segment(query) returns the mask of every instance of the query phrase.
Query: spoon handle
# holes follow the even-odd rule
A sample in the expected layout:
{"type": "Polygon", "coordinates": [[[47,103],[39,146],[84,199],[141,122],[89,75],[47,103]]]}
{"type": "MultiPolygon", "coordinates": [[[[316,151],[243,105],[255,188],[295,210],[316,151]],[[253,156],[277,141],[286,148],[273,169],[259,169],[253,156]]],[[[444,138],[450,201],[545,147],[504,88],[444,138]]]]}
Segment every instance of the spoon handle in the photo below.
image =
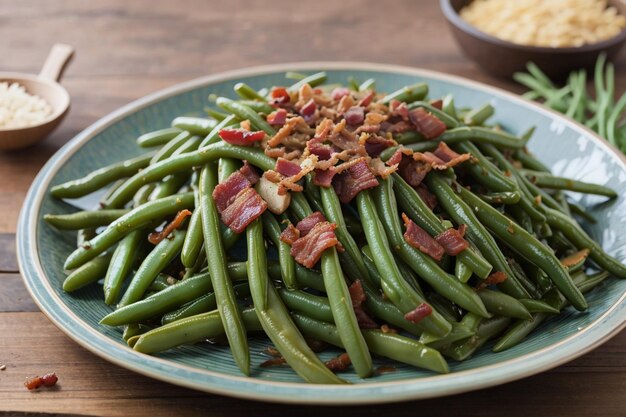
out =
{"type": "Polygon", "coordinates": [[[65,44],[54,44],[39,74],[39,78],[55,81],[59,81],[66,66],[74,55],[74,49],[72,46],[65,44]]]}

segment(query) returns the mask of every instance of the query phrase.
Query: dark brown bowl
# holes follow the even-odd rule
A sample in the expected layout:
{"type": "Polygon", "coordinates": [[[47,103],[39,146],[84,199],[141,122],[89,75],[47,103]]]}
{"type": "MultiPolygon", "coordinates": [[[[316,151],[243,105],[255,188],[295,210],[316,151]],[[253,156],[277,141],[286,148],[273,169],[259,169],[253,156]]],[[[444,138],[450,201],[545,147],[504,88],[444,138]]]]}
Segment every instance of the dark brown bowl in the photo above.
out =
{"type": "MultiPolygon", "coordinates": [[[[440,0],[441,8],[452,29],[453,35],[467,57],[473,60],[486,71],[495,76],[509,78],[517,71],[524,71],[527,62],[531,61],[535,63],[549,76],[554,79],[563,79],[572,70],[582,68],[588,69],[592,68],[600,52],[606,52],[609,60],[615,57],[622,47],[626,38],[626,29],[613,38],[593,44],[587,44],[580,47],[571,47],[555,48],[520,45],[500,39],[479,30],[461,18],[458,12],[473,0],[440,0]]],[[[608,4],[617,8],[620,14],[626,15],[626,5],[618,0],[609,0],[608,4]]]]}

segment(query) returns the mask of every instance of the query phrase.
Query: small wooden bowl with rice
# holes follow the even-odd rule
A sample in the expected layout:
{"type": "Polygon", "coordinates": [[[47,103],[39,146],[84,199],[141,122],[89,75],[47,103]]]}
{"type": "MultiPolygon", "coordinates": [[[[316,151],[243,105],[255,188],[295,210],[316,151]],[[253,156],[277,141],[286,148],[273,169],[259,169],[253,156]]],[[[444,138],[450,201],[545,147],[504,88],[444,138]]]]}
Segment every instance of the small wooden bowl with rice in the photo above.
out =
{"type": "Polygon", "coordinates": [[[440,0],[441,8],[451,27],[454,37],[467,56],[492,75],[508,78],[515,72],[525,70],[527,62],[533,61],[552,79],[564,79],[571,70],[582,68],[589,69],[593,67],[599,54],[605,52],[609,60],[616,56],[626,40],[626,5],[618,0],[571,0],[556,2],[541,0],[517,0],[513,1],[493,0],[440,0]]]}

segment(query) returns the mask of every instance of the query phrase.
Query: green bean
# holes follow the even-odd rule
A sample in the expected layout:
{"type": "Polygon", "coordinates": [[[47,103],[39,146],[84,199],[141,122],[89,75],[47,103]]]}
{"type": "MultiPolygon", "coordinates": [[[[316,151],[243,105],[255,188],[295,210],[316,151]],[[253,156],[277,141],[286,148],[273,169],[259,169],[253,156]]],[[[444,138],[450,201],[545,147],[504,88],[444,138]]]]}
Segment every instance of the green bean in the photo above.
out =
{"type": "Polygon", "coordinates": [[[165,325],[181,319],[197,315],[199,314],[211,312],[217,308],[217,304],[214,292],[210,292],[199,297],[175,310],[163,315],[161,321],[162,325],[165,325]]]}
{"type": "Polygon", "coordinates": [[[477,291],[477,293],[483,302],[487,310],[488,311],[493,314],[502,316],[523,319],[531,319],[531,315],[522,303],[516,299],[504,293],[497,291],[493,291],[485,288],[477,291]]]}
{"type": "Polygon", "coordinates": [[[322,267],[322,274],[334,320],[342,342],[345,346],[346,350],[357,373],[360,377],[364,378],[368,376],[372,373],[372,360],[358,325],[354,311],[352,307],[350,294],[341,268],[335,247],[326,250],[322,255],[321,263],[322,267]]]}
{"type": "Polygon", "coordinates": [[[359,85],[358,90],[358,91],[363,92],[369,90],[375,90],[375,83],[376,83],[375,79],[371,78],[369,78],[359,85]]]}
{"type": "Polygon", "coordinates": [[[267,101],[265,97],[261,96],[258,92],[248,85],[242,82],[239,82],[233,87],[235,92],[240,95],[243,99],[256,100],[263,102],[267,101]]]}
{"type": "Polygon", "coordinates": [[[482,125],[489,118],[494,114],[494,107],[489,104],[484,105],[476,108],[465,114],[464,119],[464,123],[471,126],[482,125]]]}
{"type": "Polygon", "coordinates": [[[455,106],[453,94],[448,94],[448,95],[444,96],[442,102],[442,110],[447,114],[455,119],[458,119],[455,106]]]}
{"type": "Polygon", "coordinates": [[[203,140],[200,145],[200,149],[214,143],[220,142],[221,140],[219,133],[222,129],[235,126],[237,123],[238,119],[234,114],[230,114],[218,123],[213,129],[203,140]]]}
{"type": "Polygon", "coordinates": [[[552,82],[547,76],[536,64],[532,62],[528,62],[526,65],[527,69],[531,75],[535,77],[535,79],[548,88],[554,88],[554,84],[552,82]]]}
{"type": "Polygon", "coordinates": [[[454,304],[444,297],[439,294],[435,292],[431,292],[428,296],[428,299],[432,306],[448,321],[453,324],[459,320],[458,308],[454,306],[454,304]]]}
{"type": "Polygon", "coordinates": [[[280,268],[281,268],[281,278],[286,287],[290,290],[294,290],[298,288],[297,284],[295,268],[295,261],[290,252],[291,246],[280,239],[281,229],[279,224],[275,217],[267,211],[262,216],[263,226],[266,233],[276,248],[278,252],[280,268]]]}
{"type": "Polygon", "coordinates": [[[307,77],[307,75],[302,73],[300,73],[293,71],[287,71],[285,74],[285,78],[293,80],[301,80],[307,77]]]}
{"type": "Polygon", "coordinates": [[[106,272],[111,256],[110,254],[105,254],[95,258],[87,262],[75,270],[68,276],[66,278],[63,283],[63,290],[66,292],[72,292],[99,280],[105,276],[106,272]]]}
{"type": "Polygon", "coordinates": [[[510,295],[517,298],[528,298],[529,294],[521,285],[517,280],[506,259],[495,240],[474,214],[471,209],[463,199],[456,195],[452,189],[444,179],[437,175],[427,175],[426,180],[430,190],[436,195],[439,202],[445,210],[457,224],[467,224],[466,232],[470,240],[493,266],[498,271],[504,272],[508,276],[506,280],[499,284],[500,289],[510,295]]]}
{"type": "Polygon", "coordinates": [[[124,327],[122,338],[124,341],[128,341],[132,338],[143,334],[151,330],[152,328],[146,325],[140,324],[133,324],[124,327]]]}
{"type": "Polygon", "coordinates": [[[291,291],[284,289],[279,289],[278,291],[283,302],[290,311],[295,311],[306,315],[314,319],[330,323],[334,323],[334,319],[328,299],[324,297],[311,294],[304,291],[291,291]]]}
{"type": "Polygon", "coordinates": [[[159,146],[161,146],[167,143],[181,132],[180,129],[174,127],[170,127],[143,134],[136,139],[137,143],[139,147],[145,148],[159,146]]]}
{"type": "Polygon", "coordinates": [[[550,169],[540,162],[525,149],[519,149],[514,151],[513,155],[515,159],[522,163],[525,168],[537,171],[545,172],[549,173],[550,169]]]}
{"type": "Polygon", "coordinates": [[[231,113],[243,120],[248,120],[254,129],[261,130],[270,136],[273,136],[276,132],[274,128],[270,125],[255,111],[246,105],[229,99],[224,97],[219,97],[216,102],[218,106],[231,113]]]}
{"type": "Polygon", "coordinates": [[[589,237],[577,223],[562,213],[552,209],[547,208],[546,212],[549,224],[562,232],[567,238],[571,242],[580,250],[586,248],[590,250],[590,256],[599,266],[608,271],[615,276],[619,278],[626,278],[626,267],[617,260],[606,253],[599,244],[589,237]]]}
{"type": "Polygon", "coordinates": [[[530,313],[537,313],[558,314],[560,311],[544,301],[540,300],[528,299],[521,299],[517,301],[522,303],[530,313]]]}
{"type": "Polygon", "coordinates": [[[190,268],[195,264],[204,244],[203,237],[202,221],[201,214],[199,196],[199,191],[197,190],[197,186],[194,185],[194,202],[195,208],[191,215],[185,240],[181,252],[181,262],[186,268],[190,268]]]}
{"type": "Polygon", "coordinates": [[[322,71],[305,77],[301,79],[297,82],[289,87],[287,91],[293,92],[297,92],[303,85],[308,84],[312,87],[315,87],[319,85],[324,83],[327,79],[327,73],[322,71]]]}
{"type": "Polygon", "coordinates": [[[258,310],[265,310],[267,307],[267,289],[269,281],[267,270],[267,261],[263,236],[263,227],[261,219],[256,219],[248,225],[246,229],[248,256],[248,277],[255,308],[258,310]]]}
{"type": "Polygon", "coordinates": [[[121,307],[101,319],[100,323],[110,326],[118,326],[126,324],[137,323],[168,312],[177,307],[194,300],[212,290],[211,280],[209,274],[205,273],[192,277],[188,279],[169,286],[161,291],[151,296],[146,298],[121,307]]]}
{"type": "Polygon", "coordinates": [[[428,92],[428,85],[422,82],[413,85],[407,86],[388,94],[380,100],[380,102],[386,104],[393,100],[397,100],[403,102],[410,103],[419,100],[421,100],[427,96],[428,92]]]}
{"type": "MultiPolygon", "coordinates": [[[[365,330],[363,333],[369,349],[374,353],[407,364],[441,373],[447,373],[449,370],[446,362],[438,352],[413,339],[390,333],[384,333],[378,330],[365,330]]],[[[331,324],[318,321],[301,314],[292,314],[295,323],[300,327],[304,334],[310,337],[321,340],[339,347],[346,348],[338,334],[337,328],[331,324]]]]}
{"type": "Polygon", "coordinates": [[[80,211],[68,214],[45,214],[44,219],[47,223],[59,229],[66,230],[74,230],[97,227],[104,226],[116,220],[130,211],[127,209],[115,209],[111,210],[80,211]]]}
{"type": "Polygon", "coordinates": [[[218,123],[224,120],[225,118],[229,116],[227,113],[224,113],[211,108],[205,107],[205,111],[209,117],[211,117],[217,121],[218,123]]]}
{"type": "Polygon", "coordinates": [[[470,153],[477,163],[466,163],[464,166],[476,181],[492,191],[499,192],[520,192],[516,182],[502,171],[486,157],[477,146],[470,142],[462,142],[455,145],[454,148],[463,153],[470,153]]]}
{"type": "Polygon", "coordinates": [[[212,197],[212,193],[217,183],[217,168],[214,161],[202,168],[199,183],[200,205],[206,256],[209,261],[208,265],[220,315],[224,323],[227,338],[234,358],[239,368],[245,375],[249,375],[250,358],[245,329],[225,262],[226,256],[220,231],[220,221],[215,202],[212,197]]]}
{"type": "Polygon", "coordinates": [[[267,103],[254,100],[239,100],[236,102],[248,107],[257,113],[268,114],[272,113],[276,109],[267,103]]]}
{"type": "Polygon", "coordinates": [[[569,83],[570,87],[572,88],[573,94],[570,104],[565,113],[566,117],[575,118],[580,122],[584,122],[577,115],[580,109],[584,108],[584,104],[586,89],[586,73],[583,69],[577,73],[575,72],[571,73],[569,83]]]}
{"type": "Polygon", "coordinates": [[[546,173],[536,171],[522,170],[521,174],[525,175],[531,182],[540,187],[545,188],[574,191],[582,193],[606,196],[606,197],[613,198],[617,197],[617,193],[612,189],[601,185],[589,183],[551,175],[546,173]]]}
{"type": "Polygon", "coordinates": [[[106,305],[111,305],[116,303],[120,293],[123,282],[130,272],[137,258],[139,245],[142,238],[146,238],[143,230],[134,230],[124,237],[117,246],[110,260],[103,284],[104,297],[106,305]]]}
{"type": "MultiPolygon", "coordinates": [[[[415,189],[405,182],[403,178],[396,173],[392,174],[394,191],[395,189],[399,204],[409,217],[432,236],[436,236],[447,229],[427,205],[423,201],[415,189]]],[[[488,277],[492,269],[492,265],[484,259],[482,255],[476,252],[471,248],[467,248],[456,256],[478,276],[483,279],[488,277]]]]}
{"type": "Polygon", "coordinates": [[[548,275],[552,281],[566,296],[579,311],[587,309],[587,303],[582,295],[574,285],[566,271],[552,252],[521,227],[481,200],[468,190],[458,185],[457,191],[464,200],[468,203],[479,219],[489,230],[524,258],[542,268],[548,275]]]}
{"type": "Polygon", "coordinates": [[[477,143],[490,143],[501,147],[512,148],[523,148],[526,144],[527,140],[519,138],[504,132],[494,130],[490,128],[473,126],[473,127],[464,126],[448,130],[438,137],[432,140],[439,142],[444,142],[448,144],[463,142],[470,140],[477,143]]]}
{"type": "Polygon", "coordinates": [[[485,320],[479,325],[475,335],[471,337],[466,342],[457,342],[447,351],[444,353],[456,360],[461,361],[467,359],[487,341],[503,331],[510,324],[511,319],[507,317],[496,317],[485,320]]]}
{"type": "Polygon", "coordinates": [[[608,117],[606,138],[609,142],[615,146],[619,145],[617,138],[616,130],[618,125],[619,118],[626,108],[626,92],[620,98],[608,117]]]}
{"type": "MultiPolygon", "coordinates": [[[[394,138],[398,144],[403,145],[413,145],[422,147],[426,148],[423,150],[431,150],[436,149],[438,143],[434,142],[426,141],[423,135],[416,131],[408,131],[395,135],[394,138]]],[[[385,161],[391,157],[399,147],[394,147],[392,148],[388,148],[381,153],[380,157],[385,161]]]]}
{"type": "Polygon", "coordinates": [[[234,172],[238,171],[241,167],[241,163],[239,160],[232,158],[220,158],[218,162],[218,183],[224,183],[234,172]]]}
{"type": "Polygon", "coordinates": [[[192,117],[180,116],[182,117],[176,117],[172,122],[172,126],[190,133],[193,135],[200,135],[204,136],[210,133],[210,131],[217,125],[216,121],[208,118],[192,117]]]}
{"type": "Polygon", "coordinates": [[[135,174],[139,171],[148,166],[149,163],[154,154],[149,153],[130,159],[109,165],[91,172],[82,178],[66,182],[52,187],[50,192],[53,197],[60,198],[79,198],[95,191],[115,181],[135,174]]]}
{"type": "Polygon", "coordinates": [[[446,113],[434,107],[429,103],[422,101],[417,101],[409,104],[409,109],[423,108],[435,116],[439,119],[445,124],[447,129],[459,127],[459,122],[454,118],[450,116],[446,113]]]}
{"type": "Polygon", "coordinates": [[[134,208],[135,208],[149,201],[150,196],[156,187],[156,184],[146,184],[137,191],[133,197],[132,203],[134,208]]]}
{"type": "Polygon", "coordinates": [[[156,277],[180,252],[185,236],[185,230],[176,230],[172,239],[167,238],[158,243],[142,263],[133,277],[129,286],[118,304],[118,307],[124,307],[141,299],[152,282],[156,277]]]}
{"type": "MultiPolygon", "coordinates": [[[[381,277],[381,285],[385,294],[404,315],[426,302],[403,278],[391,254],[388,238],[385,232],[389,232],[389,227],[384,228],[380,219],[386,220],[386,213],[378,213],[368,191],[361,191],[357,196],[357,204],[368,244],[371,248],[375,263],[381,277]]],[[[432,313],[419,322],[419,326],[423,329],[438,336],[444,337],[451,329],[451,325],[437,312],[433,309],[432,313]]],[[[392,238],[392,245],[397,249],[401,244],[392,238]]],[[[419,271],[415,271],[423,278],[419,271]]],[[[393,234],[390,238],[395,237],[393,234]]]]}
{"type": "Polygon", "coordinates": [[[344,248],[346,256],[349,256],[356,270],[353,274],[365,278],[368,273],[362,258],[359,248],[354,239],[348,231],[341,207],[339,199],[333,188],[319,187],[320,195],[323,208],[323,212],[327,220],[338,225],[335,231],[338,239],[344,248]]]}
{"type": "Polygon", "coordinates": [[[155,153],[150,162],[151,165],[155,164],[168,158],[172,156],[175,151],[189,140],[192,136],[192,134],[186,131],[183,131],[171,140],[155,153]]]}
{"type": "Polygon", "coordinates": [[[218,159],[224,157],[238,158],[249,162],[264,171],[273,169],[275,165],[275,161],[271,158],[265,155],[263,151],[259,148],[245,147],[229,145],[225,142],[219,142],[205,146],[196,151],[170,158],[147,167],[139,173],[130,178],[125,184],[116,191],[107,204],[106,208],[116,208],[132,197],[137,190],[144,184],[160,180],[168,175],[189,170],[195,166],[199,166],[218,159]]]}
{"type": "Polygon", "coordinates": [[[174,214],[183,209],[193,207],[193,193],[183,193],[152,201],[145,204],[132,210],[112,223],[101,233],[70,254],[65,263],[64,268],[70,270],[78,267],[102,253],[130,232],[165,216],[174,214]]]}
{"type": "Polygon", "coordinates": [[[521,193],[518,191],[505,191],[503,192],[493,192],[486,194],[480,194],[479,197],[485,201],[493,205],[505,204],[509,205],[518,203],[521,198],[521,193]]]}
{"type": "Polygon", "coordinates": [[[146,292],[147,296],[151,296],[172,286],[173,284],[179,282],[175,278],[161,271],[154,279],[150,284],[146,292]]]}
{"type": "Polygon", "coordinates": [[[465,324],[453,322],[451,332],[443,338],[437,338],[427,333],[423,333],[420,338],[419,341],[434,349],[441,351],[448,349],[455,342],[467,339],[475,335],[476,331],[468,328],[465,324]]]}

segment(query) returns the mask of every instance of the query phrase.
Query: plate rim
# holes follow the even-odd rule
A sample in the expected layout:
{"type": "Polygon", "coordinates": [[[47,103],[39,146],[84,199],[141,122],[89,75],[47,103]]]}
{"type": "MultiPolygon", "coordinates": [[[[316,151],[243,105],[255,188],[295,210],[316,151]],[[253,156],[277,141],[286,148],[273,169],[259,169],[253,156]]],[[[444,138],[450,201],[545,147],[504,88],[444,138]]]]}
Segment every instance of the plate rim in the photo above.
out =
{"type": "Polygon", "coordinates": [[[197,390],[248,399],[284,403],[340,405],[378,403],[422,399],[471,391],[524,378],[553,368],[578,357],[602,344],[626,327],[626,320],[620,321],[620,312],[626,310],[626,292],[604,313],[584,329],[556,343],[513,359],[475,369],[411,379],[339,386],[335,385],[315,385],[298,382],[278,382],[225,374],[173,363],[165,359],[141,354],[111,340],[90,326],[71,311],[54,291],[41,266],[36,245],[37,224],[41,202],[49,183],[66,161],[96,134],[130,114],[172,96],[215,83],[235,80],[242,77],[283,72],[290,70],[358,70],[411,75],[435,79],[481,90],[554,117],[595,141],[620,161],[626,173],[626,157],[588,128],[552,110],[502,89],[462,77],[441,72],[405,66],[363,62],[342,62],[312,61],[255,66],[221,72],[173,85],[135,100],[101,118],[76,135],[51,157],[36,176],[27,194],[19,217],[16,242],[19,268],[28,291],[42,312],[62,331],[78,344],[109,362],[149,377],[197,390]],[[186,380],[181,376],[173,376],[166,371],[169,366],[196,374],[210,377],[210,381],[200,385],[197,380],[186,380]],[[94,344],[89,335],[102,340],[127,354],[119,357],[94,344]],[[236,390],[222,386],[219,382],[240,383],[236,390]],[[63,320],[74,319],[78,326],[66,326],[63,320]],[[141,359],[137,362],[122,359],[130,354],[141,359]],[[378,388],[382,391],[376,393],[371,391],[378,388]],[[527,366],[531,359],[534,366],[527,366]]]}

